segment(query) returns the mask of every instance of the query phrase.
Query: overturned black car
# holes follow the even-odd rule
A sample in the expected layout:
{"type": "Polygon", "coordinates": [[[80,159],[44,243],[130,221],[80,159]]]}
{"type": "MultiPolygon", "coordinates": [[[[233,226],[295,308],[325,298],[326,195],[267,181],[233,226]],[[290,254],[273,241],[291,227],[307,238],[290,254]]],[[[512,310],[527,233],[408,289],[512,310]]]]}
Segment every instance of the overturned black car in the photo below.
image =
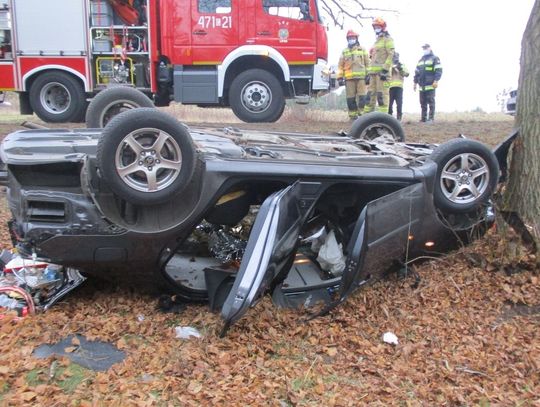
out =
{"type": "Polygon", "coordinates": [[[150,276],[157,283],[165,283],[185,300],[208,301],[213,309],[221,309],[226,329],[265,293],[271,292],[276,303],[287,306],[322,300],[333,306],[343,301],[354,289],[378,279],[387,269],[408,263],[417,256],[445,251],[483,231],[494,218],[490,200],[505,162],[508,143],[494,153],[481,143],[460,137],[438,146],[397,142],[403,137],[401,127],[388,115],[376,113],[360,117],[348,135],[322,136],[224,129],[191,129],[164,113],[151,109],[135,109],[117,116],[103,129],[65,130],[26,130],[7,135],[0,149],[9,206],[13,216],[9,229],[21,253],[88,273],[110,273],[118,270],[128,274],[150,276]]]}

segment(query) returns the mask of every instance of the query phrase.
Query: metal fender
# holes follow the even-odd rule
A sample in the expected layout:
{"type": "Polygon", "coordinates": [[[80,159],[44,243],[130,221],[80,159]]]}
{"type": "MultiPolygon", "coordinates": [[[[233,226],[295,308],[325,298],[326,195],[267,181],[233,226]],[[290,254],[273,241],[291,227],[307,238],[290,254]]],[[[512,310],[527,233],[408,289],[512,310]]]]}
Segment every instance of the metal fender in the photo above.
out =
{"type": "Polygon", "coordinates": [[[268,57],[274,60],[280,67],[283,73],[284,78],[286,82],[290,81],[290,72],[288,63],[284,56],[275,49],[271,47],[263,45],[244,45],[234,50],[225,57],[222,64],[218,66],[218,96],[223,97],[224,81],[227,70],[230,65],[240,57],[258,55],[268,57]]]}
{"type": "Polygon", "coordinates": [[[39,72],[50,70],[57,70],[67,72],[72,74],[76,76],[83,81],[85,91],[89,92],[90,90],[88,82],[86,77],[76,70],[67,66],[50,64],[52,65],[46,65],[40,66],[31,70],[24,75],[22,79],[22,85],[23,91],[28,91],[26,83],[28,78],[35,74],[39,72]]]}

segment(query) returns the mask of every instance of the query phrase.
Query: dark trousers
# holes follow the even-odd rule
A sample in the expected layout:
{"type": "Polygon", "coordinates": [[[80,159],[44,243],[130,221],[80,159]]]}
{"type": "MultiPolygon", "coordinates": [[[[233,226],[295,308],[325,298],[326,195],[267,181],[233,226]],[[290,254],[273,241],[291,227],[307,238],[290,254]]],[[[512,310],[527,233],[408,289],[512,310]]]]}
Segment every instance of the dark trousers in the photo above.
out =
{"type": "Polygon", "coordinates": [[[393,113],[393,106],[394,102],[396,103],[397,119],[401,120],[402,116],[403,94],[403,87],[391,87],[389,90],[389,103],[388,112],[391,116],[393,113]]]}
{"type": "Polygon", "coordinates": [[[425,91],[420,91],[419,93],[421,109],[421,120],[425,122],[427,120],[433,120],[435,112],[435,90],[429,90],[425,91]],[[429,108],[429,116],[428,113],[428,106],[429,108]]]}

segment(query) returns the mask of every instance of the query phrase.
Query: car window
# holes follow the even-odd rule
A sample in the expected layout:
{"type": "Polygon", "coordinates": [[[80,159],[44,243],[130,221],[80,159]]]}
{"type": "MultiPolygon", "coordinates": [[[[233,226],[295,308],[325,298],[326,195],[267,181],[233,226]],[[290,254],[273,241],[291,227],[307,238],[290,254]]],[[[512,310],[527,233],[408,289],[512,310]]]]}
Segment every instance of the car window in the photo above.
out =
{"type": "Polygon", "coordinates": [[[223,14],[227,14],[231,12],[231,0],[198,0],[198,9],[199,13],[208,13],[223,14]]]}

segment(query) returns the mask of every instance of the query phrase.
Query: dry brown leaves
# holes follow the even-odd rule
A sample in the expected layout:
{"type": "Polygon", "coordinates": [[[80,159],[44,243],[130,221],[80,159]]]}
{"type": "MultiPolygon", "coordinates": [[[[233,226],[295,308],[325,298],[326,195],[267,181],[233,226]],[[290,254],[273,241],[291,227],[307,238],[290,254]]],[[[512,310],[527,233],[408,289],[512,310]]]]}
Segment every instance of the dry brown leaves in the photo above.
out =
{"type": "MultiPolygon", "coordinates": [[[[357,293],[329,316],[305,323],[303,314],[276,309],[267,298],[261,302],[222,339],[217,337],[222,324],[218,315],[210,313],[204,305],[190,305],[181,315],[161,314],[155,310],[156,299],[126,290],[110,288],[100,290],[91,281],[47,312],[15,323],[3,323],[0,329],[0,405],[108,405],[125,406],[182,405],[323,405],[327,406],[386,405],[534,405],[540,403],[540,320],[538,313],[522,311],[540,308],[540,286],[537,269],[508,275],[509,265],[497,235],[492,234],[479,242],[447,257],[416,267],[422,281],[417,288],[412,288],[412,278],[398,280],[395,276],[357,293]],[[77,370],[65,359],[38,360],[30,356],[35,347],[45,342],[52,343],[74,333],[112,342],[128,353],[125,361],[106,372],[97,373],[77,370]],[[203,339],[179,340],[174,337],[174,326],[195,326],[204,335],[203,339]],[[395,332],[400,341],[398,347],[382,343],[382,334],[387,331],[395,332]],[[481,260],[476,267],[469,260],[472,254],[481,260]]],[[[9,241],[4,229],[0,229],[1,246],[8,247],[9,241]]],[[[8,217],[2,203],[2,219],[8,217]]],[[[524,265],[532,259],[523,259],[524,265]]]]}

